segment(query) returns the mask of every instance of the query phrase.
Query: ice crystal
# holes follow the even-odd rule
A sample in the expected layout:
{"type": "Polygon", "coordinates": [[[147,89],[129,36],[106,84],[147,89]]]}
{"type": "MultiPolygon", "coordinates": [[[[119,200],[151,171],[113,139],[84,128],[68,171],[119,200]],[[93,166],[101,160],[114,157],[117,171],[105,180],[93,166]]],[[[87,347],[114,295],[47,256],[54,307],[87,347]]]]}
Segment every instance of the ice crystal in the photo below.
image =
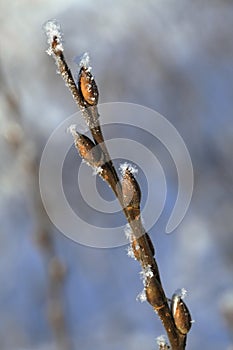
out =
{"type": "Polygon", "coordinates": [[[127,248],[127,256],[128,256],[133,259],[136,260],[136,258],[135,258],[133,250],[131,245],[130,244],[127,248]]]}
{"type": "Polygon", "coordinates": [[[140,276],[143,282],[144,286],[148,283],[147,282],[148,279],[153,277],[153,275],[154,275],[152,270],[151,269],[151,265],[146,265],[148,266],[143,267],[142,271],[140,272],[140,276]]]}
{"type": "Polygon", "coordinates": [[[136,298],[136,301],[140,301],[141,303],[147,301],[147,299],[145,289],[143,289],[143,291],[138,294],[136,298]]]}
{"type": "Polygon", "coordinates": [[[78,127],[74,124],[70,125],[67,129],[67,132],[71,133],[71,135],[75,138],[77,136],[76,127],[78,127]]]}
{"type": "Polygon", "coordinates": [[[182,289],[177,289],[174,294],[175,295],[180,298],[183,299],[187,296],[187,290],[184,288],[180,288],[182,289]]]}
{"type": "Polygon", "coordinates": [[[101,175],[103,171],[103,168],[100,166],[96,167],[94,167],[93,170],[93,176],[97,175],[101,175]]]}
{"type": "Polygon", "coordinates": [[[129,173],[136,174],[138,173],[138,169],[136,167],[129,163],[125,162],[126,163],[120,164],[119,170],[120,170],[122,175],[124,176],[124,175],[126,171],[127,170],[128,170],[131,172],[129,173]]]}
{"type": "Polygon", "coordinates": [[[88,70],[86,71],[91,71],[92,67],[90,65],[90,57],[88,52],[85,52],[81,57],[79,64],[80,68],[83,67],[86,69],[88,70]]]}
{"type": "Polygon", "coordinates": [[[156,340],[157,344],[160,350],[161,349],[169,349],[169,348],[165,335],[161,335],[157,337],[156,340]]]}
{"type": "Polygon", "coordinates": [[[126,238],[131,241],[132,231],[132,230],[129,224],[127,223],[124,230],[126,238]]]}
{"type": "Polygon", "coordinates": [[[53,53],[53,51],[52,44],[53,44],[55,37],[56,39],[56,50],[59,51],[63,51],[62,38],[62,34],[60,24],[56,21],[58,20],[53,19],[46,22],[43,27],[45,32],[47,36],[47,41],[49,45],[49,47],[46,52],[50,55],[54,54],[53,53]]]}

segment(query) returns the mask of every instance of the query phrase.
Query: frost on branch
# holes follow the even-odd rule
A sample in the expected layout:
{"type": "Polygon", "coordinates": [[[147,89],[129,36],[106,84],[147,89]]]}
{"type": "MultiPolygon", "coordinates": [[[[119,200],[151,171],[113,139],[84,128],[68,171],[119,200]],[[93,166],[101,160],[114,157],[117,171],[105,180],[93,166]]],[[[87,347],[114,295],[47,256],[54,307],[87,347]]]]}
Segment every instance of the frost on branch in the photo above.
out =
{"type": "Polygon", "coordinates": [[[146,301],[147,301],[146,292],[145,294],[145,289],[143,289],[143,291],[137,295],[136,300],[136,301],[140,301],[142,303],[146,301]]]}
{"type": "Polygon", "coordinates": [[[132,175],[133,173],[133,175],[138,173],[138,169],[136,167],[129,163],[125,162],[126,163],[120,164],[119,170],[120,170],[122,175],[124,176],[126,171],[128,170],[132,175]]]}
{"type": "Polygon", "coordinates": [[[90,57],[88,52],[85,52],[81,57],[79,64],[79,67],[82,68],[82,67],[86,69],[87,72],[90,72],[92,68],[90,65],[90,57]]]}
{"type": "Polygon", "coordinates": [[[127,256],[135,260],[137,260],[135,257],[133,249],[131,245],[130,244],[127,248],[127,256]]]}
{"type": "Polygon", "coordinates": [[[130,241],[132,240],[132,230],[129,224],[127,223],[124,230],[126,238],[130,241]]]}
{"type": "Polygon", "coordinates": [[[49,47],[46,52],[50,55],[54,54],[54,51],[58,52],[58,51],[62,52],[63,51],[62,38],[61,28],[59,23],[54,19],[55,20],[50,20],[45,23],[43,27],[47,37],[47,41],[49,45],[49,47]]]}
{"type": "Polygon", "coordinates": [[[74,124],[70,125],[67,129],[67,133],[68,131],[73,137],[74,139],[77,135],[77,131],[76,130],[77,126],[74,124]]]}
{"type": "Polygon", "coordinates": [[[161,350],[166,350],[170,349],[169,345],[168,344],[165,336],[164,335],[160,335],[162,336],[157,337],[156,341],[158,346],[158,349],[161,350]]]}
{"type": "Polygon", "coordinates": [[[143,285],[146,286],[148,282],[148,279],[151,279],[154,275],[153,271],[151,269],[151,265],[146,265],[148,266],[143,267],[142,271],[140,272],[140,276],[143,282],[143,285]]]}

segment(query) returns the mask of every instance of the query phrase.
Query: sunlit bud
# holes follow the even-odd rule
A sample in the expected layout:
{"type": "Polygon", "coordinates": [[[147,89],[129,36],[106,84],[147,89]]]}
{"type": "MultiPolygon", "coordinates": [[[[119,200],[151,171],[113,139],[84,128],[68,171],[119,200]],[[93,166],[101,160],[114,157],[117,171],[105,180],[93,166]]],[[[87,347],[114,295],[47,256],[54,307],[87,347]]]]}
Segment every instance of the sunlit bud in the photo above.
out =
{"type": "Polygon", "coordinates": [[[126,169],[123,175],[122,183],[123,203],[126,207],[131,207],[134,209],[139,209],[140,205],[141,195],[141,191],[137,181],[136,180],[134,176],[130,171],[129,169],[126,169]]]}
{"type": "Polygon", "coordinates": [[[146,290],[147,301],[152,305],[155,310],[160,307],[164,304],[163,293],[161,285],[158,281],[156,277],[157,276],[152,276],[152,278],[150,278],[147,280],[147,284],[145,288],[146,290]]]}
{"type": "Polygon", "coordinates": [[[78,80],[78,84],[80,93],[81,93],[84,104],[91,106],[97,105],[98,101],[98,97],[99,95],[97,86],[95,81],[90,71],[90,69],[83,66],[80,70],[78,80]]]}
{"type": "Polygon", "coordinates": [[[75,146],[77,149],[81,157],[90,165],[94,167],[98,167],[99,166],[99,162],[101,158],[101,151],[98,145],[95,145],[93,141],[89,139],[86,135],[81,134],[76,131],[74,125],[72,125],[69,129],[74,139],[75,146]]]}
{"type": "Polygon", "coordinates": [[[183,300],[181,295],[178,293],[174,293],[172,297],[171,307],[172,313],[176,327],[183,334],[187,334],[191,328],[192,322],[191,316],[187,306],[186,305],[183,300]]]}

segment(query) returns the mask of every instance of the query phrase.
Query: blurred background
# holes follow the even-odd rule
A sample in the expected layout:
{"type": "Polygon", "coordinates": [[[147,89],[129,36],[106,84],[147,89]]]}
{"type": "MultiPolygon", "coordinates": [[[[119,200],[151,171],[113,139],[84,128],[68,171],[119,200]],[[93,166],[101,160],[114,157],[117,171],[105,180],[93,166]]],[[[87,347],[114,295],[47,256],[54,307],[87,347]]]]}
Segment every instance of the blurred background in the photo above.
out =
{"type": "MultiPolygon", "coordinates": [[[[154,109],[166,117],[177,129],[183,138],[191,155],[195,178],[193,197],[188,213],[173,235],[165,235],[165,227],[177,190],[177,180],[174,165],[163,147],[155,140],[151,140],[151,146],[163,165],[168,180],[168,197],[164,212],[158,222],[150,231],[167,295],[171,296],[177,288],[185,287],[188,291],[187,303],[195,321],[188,336],[188,349],[233,349],[233,166],[232,158],[233,142],[232,112],[233,108],[233,2],[229,0],[180,1],[166,0],[125,1],[89,0],[16,0],[10,1],[0,0],[0,11],[0,223],[0,350],[65,350],[86,349],[156,349],[156,337],[165,332],[149,305],[135,301],[142,288],[138,263],[127,257],[126,247],[110,249],[96,249],[80,245],[68,239],[55,228],[48,218],[41,203],[38,181],[38,170],[41,154],[51,132],[66,118],[76,112],[76,107],[52,60],[45,52],[47,45],[41,25],[50,18],[55,18],[61,23],[65,40],[65,54],[75,76],[77,68],[73,58],[87,51],[91,54],[92,65],[100,93],[100,103],[118,101],[135,103],[154,109]]],[[[75,172],[80,162],[73,148],[67,162],[69,175],[75,172]]],[[[138,180],[146,194],[147,185],[142,173],[138,180]]],[[[116,137],[120,130],[108,129],[108,137],[116,137]]],[[[77,195],[72,202],[80,206],[80,199],[77,195]]],[[[103,195],[107,186],[101,183],[100,187],[103,195]]],[[[66,184],[72,175],[63,178],[66,184]]]]}

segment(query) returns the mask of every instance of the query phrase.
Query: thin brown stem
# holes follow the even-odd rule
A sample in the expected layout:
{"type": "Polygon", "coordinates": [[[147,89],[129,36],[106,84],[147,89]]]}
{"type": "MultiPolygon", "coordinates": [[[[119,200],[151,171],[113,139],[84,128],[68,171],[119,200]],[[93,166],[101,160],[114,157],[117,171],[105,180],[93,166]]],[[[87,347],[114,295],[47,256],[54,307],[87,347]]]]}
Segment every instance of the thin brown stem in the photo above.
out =
{"type": "MultiPolygon", "coordinates": [[[[121,182],[119,178],[105,143],[99,120],[99,116],[97,107],[98,101],[98,89],[87,63],[83,61],[80,69],[78,87],[76,85],[64,58],[61,37],[58,26],[54,26],[54,22],[48,22],[46,30],[48,37],[49,48],[48,53],[54,57],[59,71],[70,91],[75,101],[80,108],[90,130],[95,143],[94,143],[84,135],[78,136],[74,133],[74,138],[81,138],[87,140],[83,143],[77,142],[75,144],[80,154],[91,166],[101,168],[100,176],[106,181],[113,191],[118,199],[130,228],[130,239],[134,255],[141,265],[144,278],[144,288],[147,300],[151,305],[160,318],[165,329],[172,349],[175,350],[184,350],[186,345],[186,335],[181,332],[189,331],[188,327],[189,315],[187,307],[185,309],[180,299],[176,299],[180,302],[178,311],[185,310],[181,318],[177,321],[168,304],[168,299],[165,294],[162,284],[158,266],[154,254],[154,248],[149,236],[142,225],[140,205],[140,188],[129,168],[125,174],[121,182]],[[96,144],[99,148],[101,153],[101,164],[98,156],[95,161],[95,154],[93,150],[96,144]],[[184,320],[186,327],[182,327],[181,320],[184,320]]],[[[179,312],[175,312],[176,317],[180,316],[179,312]]],[[[164,349],[168,349],[166,343],[164,349]]]]}

